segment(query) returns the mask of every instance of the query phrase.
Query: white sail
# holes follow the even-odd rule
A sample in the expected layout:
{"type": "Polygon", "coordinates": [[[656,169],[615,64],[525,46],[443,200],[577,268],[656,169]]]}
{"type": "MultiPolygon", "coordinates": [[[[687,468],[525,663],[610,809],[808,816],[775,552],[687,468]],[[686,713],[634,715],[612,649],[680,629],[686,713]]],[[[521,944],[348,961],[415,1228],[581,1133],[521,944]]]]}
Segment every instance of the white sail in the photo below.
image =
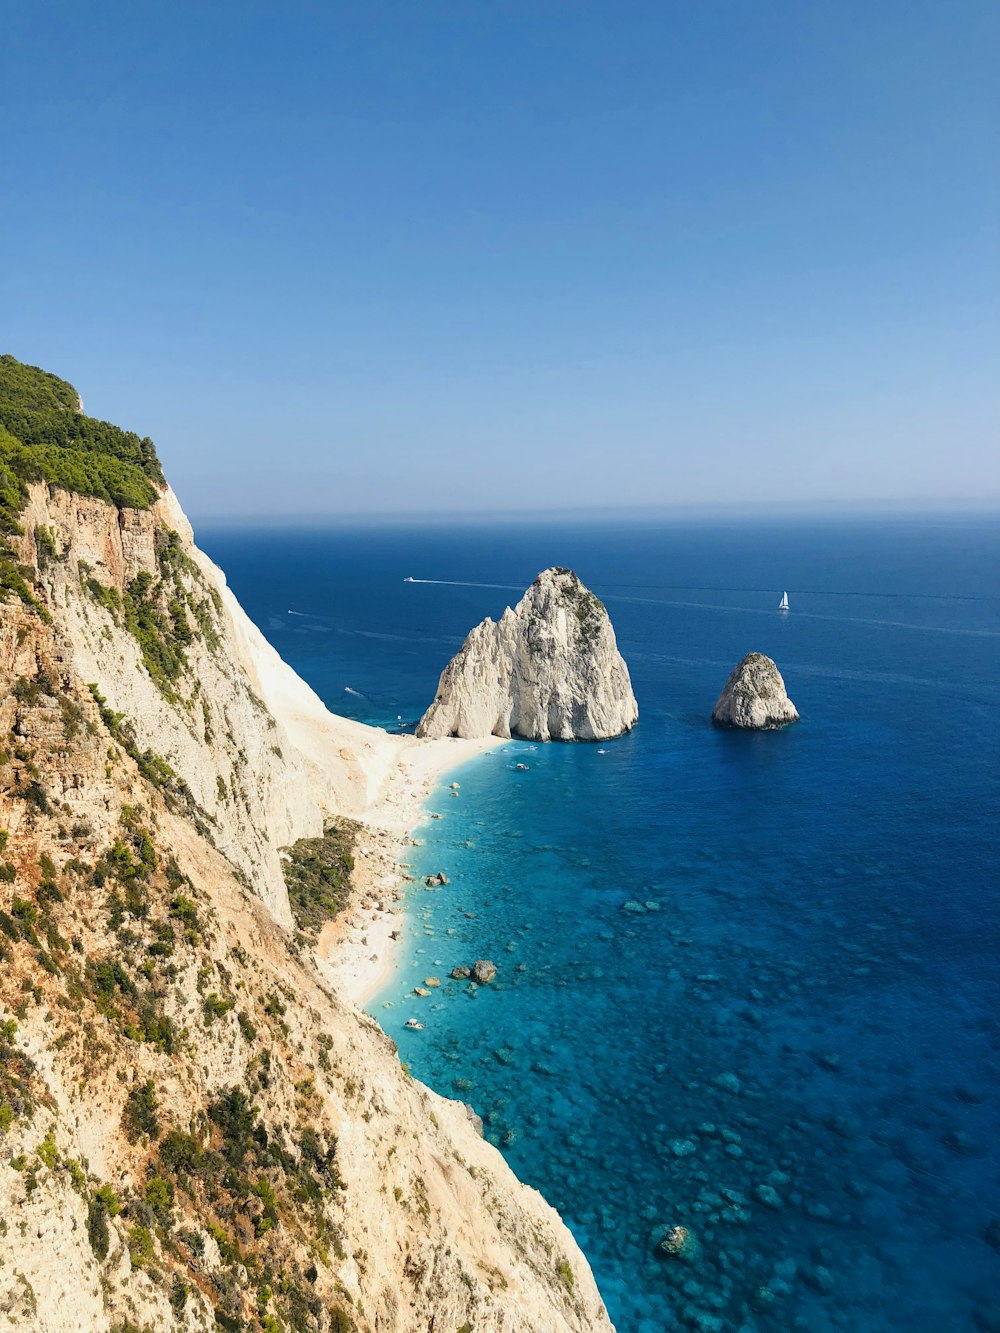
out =
{"type": "Polygon", "coordinates": [[[789,611],[789,606],[787,591],[784,592],[778,609],[782,611],[789,611]]]}

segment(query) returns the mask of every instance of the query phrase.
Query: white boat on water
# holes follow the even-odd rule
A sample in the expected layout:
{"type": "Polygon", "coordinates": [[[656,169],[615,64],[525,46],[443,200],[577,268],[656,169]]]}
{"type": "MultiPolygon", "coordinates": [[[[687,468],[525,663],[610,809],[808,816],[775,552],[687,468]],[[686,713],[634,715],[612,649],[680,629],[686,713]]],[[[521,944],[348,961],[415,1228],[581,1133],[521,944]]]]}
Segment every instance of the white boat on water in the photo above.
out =
{"type": "Polygon", "coordinates": [[[404,1025],[407,1029],[414,1030],[423,1030],[425,1025],[413,1018],[411,1018],[406,1021],[404,1025]]]}
{"type": "Polygon", "coordinates": [[[781,601],[778,608],[779,611],[788,612],[789,610],[789,604],[787,591],[784,591],[781,601]]]}
{"type": "Polygon", "coordinates": [[[410,576],[406,576],[403,581],[407,583],[414,583],[415,579],[410,576]]]}

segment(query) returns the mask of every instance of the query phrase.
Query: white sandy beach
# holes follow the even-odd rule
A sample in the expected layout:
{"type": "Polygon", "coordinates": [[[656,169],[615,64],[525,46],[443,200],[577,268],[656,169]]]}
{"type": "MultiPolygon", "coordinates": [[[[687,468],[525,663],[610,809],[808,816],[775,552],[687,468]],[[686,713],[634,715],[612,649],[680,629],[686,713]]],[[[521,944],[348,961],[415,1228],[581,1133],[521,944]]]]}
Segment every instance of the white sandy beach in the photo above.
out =
{"type": "MultiPolygon", "coordinates": [[[[388,768],[371,804],[356,817],[365,827],[355,847],[354,898],[347,912],[323,926],[317,946],[317,959],[322,971],[360,1007],[383,989],[391,975],[397,950],[394,934],[402,930],[405,908],[402,901],[406,884],[406,866],[411,830],[425,818],[422,808],[439,780],[470,758],[507,743],[495,737],[478,740],[420,740],[374,732],[392,744],[384,750],[388,768]]],[[[446,817],[452,794],[440,801],[440,813],[446,817]]]]}

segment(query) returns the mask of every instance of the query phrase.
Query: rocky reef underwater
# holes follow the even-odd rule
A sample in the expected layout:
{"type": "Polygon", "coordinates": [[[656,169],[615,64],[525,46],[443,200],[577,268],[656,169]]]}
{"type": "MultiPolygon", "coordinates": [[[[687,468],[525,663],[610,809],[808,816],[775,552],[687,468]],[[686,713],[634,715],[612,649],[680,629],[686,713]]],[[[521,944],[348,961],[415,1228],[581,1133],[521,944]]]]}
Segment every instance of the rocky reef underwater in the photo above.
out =
{"type": "Polygon", "coordinates": [[[590,1259],[610,1313],[621,1333],[865,1330],[995,1329],[992,1295],[1000,1236],[988,1199],[998,1168],[995,1117],[996,1046],[977,993],[984,978],[947,962],[927,964],[925,909],[897,898],[897,869],[872,852],[758,846],[752,876],[741,859],[659,830],[653,867],[639,835],[623,859],[599,833],[587,848],[553,809],[583,803],[577,747],[549,747],[531,754],[529,772],[510,772],[515,748],[483,757],[462,769],[462,797],[423,830],[413,863],[417,872],[447,866],[447,884],[414,888],[405,966],[396,984],[370,1009],[396,1040],[413,1073],[440,1091],[470,1102],[515,1169],[558,1207],[590,1259]],[[479,986],[452,966],[484,952],[498,971],[479,986]],[[401,1030],[414,1015],[424,1030],[401,1030]],[[537,842],[543,821],[552,842],[537,842]]]}

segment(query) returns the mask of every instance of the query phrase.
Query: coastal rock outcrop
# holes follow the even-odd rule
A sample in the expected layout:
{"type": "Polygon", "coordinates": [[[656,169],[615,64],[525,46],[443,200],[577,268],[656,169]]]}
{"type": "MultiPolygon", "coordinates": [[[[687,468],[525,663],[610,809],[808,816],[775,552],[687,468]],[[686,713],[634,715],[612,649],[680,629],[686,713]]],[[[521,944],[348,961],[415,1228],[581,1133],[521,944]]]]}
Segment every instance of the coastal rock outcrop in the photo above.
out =
{"type": "Polygon", "coordinates": [[[712,722],[719,727],[745,729],[775,729],[799,720],[799,714],[786,692],[784,681],[774,661],[759,652],[751,652],[744,657],[730,675],[713,711],[712,722]]]}
{"type": "Polygon", "coordinates": [[[619,736],[634,726],[639,714],[627,667],[618,650],[614,631],[603,603],[568,569],[553,567],[539,574],[515,608],[507,608],[498,622],[488,618],[471,631],[463,646],[442,672],[436,697],[417,727],[417,737],[520,737],[533,740],[599,740],[619,736]]]}

